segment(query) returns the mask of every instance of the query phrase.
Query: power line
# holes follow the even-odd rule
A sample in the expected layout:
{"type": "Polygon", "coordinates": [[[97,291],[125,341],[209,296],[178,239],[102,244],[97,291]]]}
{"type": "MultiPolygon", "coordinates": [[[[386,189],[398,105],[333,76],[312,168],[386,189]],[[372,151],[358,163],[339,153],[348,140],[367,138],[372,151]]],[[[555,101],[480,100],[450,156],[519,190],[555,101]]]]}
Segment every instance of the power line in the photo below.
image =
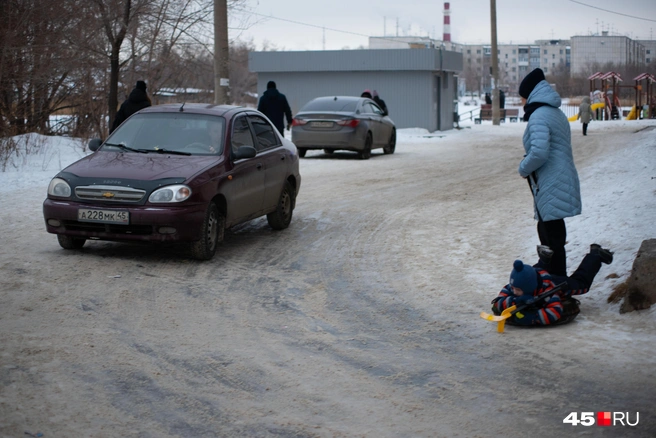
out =
{"type": "MultiPolygon", "coordinates": [[[[232,10],[237,10],[262,17],[291,23],[314,28],[340,33],[348,34],[362,37],[369,38],[369,35],[348,31],[326,27],[297,21],[291,20],[270,15],[261,14],[244,9],[235,7],[233,7],[232,10]]],[[[396,42],[398,40],[382,37],[377,37],[380,39],[396,42]]]]}
{"type": "Polygon", "coordinates": [[[583,3],[579,1],[575,0],[570,0],[571,2],[579,4],[588,7],[606,12],[613,14],[624,16],[631,18],[643,20],[652,22],[656,22],[656,20],[652,19],[634,16],[618,12],[612,11],[595,6],[583,3]]]}
{"type": "Polygon", "coordinates": [[[368,35],[361,34],[359,33],[329,28],[328,27],[311,24],[301,22],[287,19],[258,13],[239,8],[233,7],[233,10],[238,10],[249,13],[253,15],[257,15],[261,17],[268,18],[291,23],[319,29],[323,29],[336,32],[348,34],[365,37],[368,37],[368,35]]]}

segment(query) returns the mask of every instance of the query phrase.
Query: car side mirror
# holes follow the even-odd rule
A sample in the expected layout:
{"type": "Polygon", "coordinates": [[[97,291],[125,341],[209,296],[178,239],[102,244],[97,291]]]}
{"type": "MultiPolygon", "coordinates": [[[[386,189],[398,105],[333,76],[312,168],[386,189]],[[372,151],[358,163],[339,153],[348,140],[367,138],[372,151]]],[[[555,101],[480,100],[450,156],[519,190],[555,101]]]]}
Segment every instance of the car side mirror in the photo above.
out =
{"type": "Polygon", "coordinates": [[[237,150],[234,157],[235,160],[242,159],[251,158],[255,157],[257,153],[255,148],[254,147],[245,145],[246,146],[240,146],[237,150]]]}
{"type": "Polygon", "coordinates": [[[96,152],[94,151],[98,150],[102,143],[102,139],[98,138],[94,138],[89,141],[88,146],[90,150],[96,152]]]}

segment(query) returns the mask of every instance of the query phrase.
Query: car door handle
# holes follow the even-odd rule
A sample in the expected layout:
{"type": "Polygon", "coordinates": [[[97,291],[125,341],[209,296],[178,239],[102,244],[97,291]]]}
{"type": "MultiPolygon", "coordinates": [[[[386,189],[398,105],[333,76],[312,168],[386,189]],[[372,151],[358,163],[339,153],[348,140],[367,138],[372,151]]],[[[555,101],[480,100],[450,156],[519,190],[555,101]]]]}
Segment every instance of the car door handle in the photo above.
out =
{"type": "Polygon", "coordinates": [[[257,169],[260,170],[262,169],[262,165],[261,163],[257,163],[256,166],[257,169]]]}
{"type": "Polygon", "coordinates": [[[281,155],[281,160],[284,161],[285,159],[285,155],[281,155]]]}

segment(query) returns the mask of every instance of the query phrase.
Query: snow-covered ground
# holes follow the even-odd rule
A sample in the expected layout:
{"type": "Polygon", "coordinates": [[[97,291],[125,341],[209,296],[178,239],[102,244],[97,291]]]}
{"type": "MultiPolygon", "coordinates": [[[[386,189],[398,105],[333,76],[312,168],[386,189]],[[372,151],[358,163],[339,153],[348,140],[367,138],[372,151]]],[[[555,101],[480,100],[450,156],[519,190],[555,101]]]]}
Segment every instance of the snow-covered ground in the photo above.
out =
{"type": "MultiPolygon", "coordinates": [[[[273,436],[492,436],[568,436],[595,432],[561,422],[572,411],[638,411],[642,428],[622,436],[654,436],[656,425],[653,415],[656,326],[656,308],[619,315],[619,305],[606,303],[613,288],[627,278],[641,241],[656,237],[656,120],[593,122],[584,138],[578,121],[571,123],[574,152],[581,182],[584,213],[568,220],[568,268],[572,271],[594,241],[615,251],[615,261],[601,270],[590,293],[582,296],[581,314],[574,323],[545,330],[507,329],[503,336],[479,316],[506,281],[514,258],[534,262],[537,239],[528,189],[515,170],[524,152],[520,142],[525,123],[461,123],[462,130],[430,133],[422,129],[400,129],[395,155],[378,152],[363,162],[346,153],[328,156],[313,150],[301,162],[302,185],[291,227],[283,233],[273,233],[260,218],[229,233],[228,242],[211,262],[199,263],[179,257],[177,251],[93,241],[80,251],[65,251],[45,231],[40,209],[50,179],[66,165],[87,153],[80,140],[30,135],[0,173],[0,339],[0,435],[16,436],[27,430],[47,432],[45,436],[103,436],[108,429],[116,436],[273,436]]],[[[605,436],[620,436],[620,427],[603,431],[605,436]]]]}
{"type": "MultiPolygon", "coordinates": [[[[594,122],[589,126],[590,136],[596,136],[622,128],[635,128],[635,133],[644,130],[650,134],[646,136],[637,135],[626,138],[627,148],[579,171],[582,189],[583,215],[567,219],[568,237],[568,255],[570,267],[586,253],[589,243],[596,242],[612,249],[616,252],[614,267],[624,274],[614,284],[625,279],[630,270],[637,250],[643,239],[656,238],[656,126],[656,120],[633,121],[624,121],[594,122]],[[589,177],[603,173],[603,185],[585,183],[589,177]]],[[[0,197],[3,206],[14,204],[10,193],[30,187],[40,187],[44,197],[50,179],[60,170],[89,152],[82,140],[59,137],[48,137],[35,134],[14,137],[19,145],[16,153],[8,161],[4,172],[0,172],[0,197]]],[[[477,125],[470,121],[460,122],[461,129],[434,133],[418,128],[401,129],[398,133],[398,145],[410,146],[442,147],[464,141],[473,134],[492,139],[496,136],[505,136],[515,131],[519,142],[526,123],[506,123],[495,127],[489,120],[477,125]]],[[[600,306],[612,312],[617,312],[619,304],[602,304],[610,290],[596,295],[600,306]]],[[[313,171],[328,171],[333,164],[329,160],[311,161],[313,171]]],[[[349,164],[364,173],[371,165],[366,161],[349,164]]],[[[579,136],[581,127],[579,122],[571,122],[572,136],[579,136]]],[[[639,314],[649,313],[650,317],[656,320],[656,305],[650,310],[639,314]]],[[[509,223],[498,223],[498,227],[514,227],[509,223]]],[[[20,215],[20,202],[14,208],[15,214],[20,215]]],[[[462,260],[468,263],[478,264],[476,260],[462,260]]],[[[302,161],[302,166],[309,165],[307,161],[302,161]]],[[[533,249],[530,245],[527,250],[532,253],[533,249]]],[[[489,221],[484,216],[481,221],[489,221]]],[[[578,153],[574,150],[575,159],[578,153]]]]}

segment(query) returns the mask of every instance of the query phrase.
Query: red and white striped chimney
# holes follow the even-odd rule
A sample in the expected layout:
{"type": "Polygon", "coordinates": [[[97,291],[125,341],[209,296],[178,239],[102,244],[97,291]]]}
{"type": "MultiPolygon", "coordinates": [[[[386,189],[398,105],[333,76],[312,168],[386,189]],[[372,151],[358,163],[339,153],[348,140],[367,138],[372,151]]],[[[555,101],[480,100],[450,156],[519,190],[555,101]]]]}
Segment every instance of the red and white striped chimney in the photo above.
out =
{"type": "Polygon", "coordinates": [[[450,42],[451,40],[450,25],[450,5],[449,1],[444,3],[444,7],[443,40],[445,42],[450,42]]]}

